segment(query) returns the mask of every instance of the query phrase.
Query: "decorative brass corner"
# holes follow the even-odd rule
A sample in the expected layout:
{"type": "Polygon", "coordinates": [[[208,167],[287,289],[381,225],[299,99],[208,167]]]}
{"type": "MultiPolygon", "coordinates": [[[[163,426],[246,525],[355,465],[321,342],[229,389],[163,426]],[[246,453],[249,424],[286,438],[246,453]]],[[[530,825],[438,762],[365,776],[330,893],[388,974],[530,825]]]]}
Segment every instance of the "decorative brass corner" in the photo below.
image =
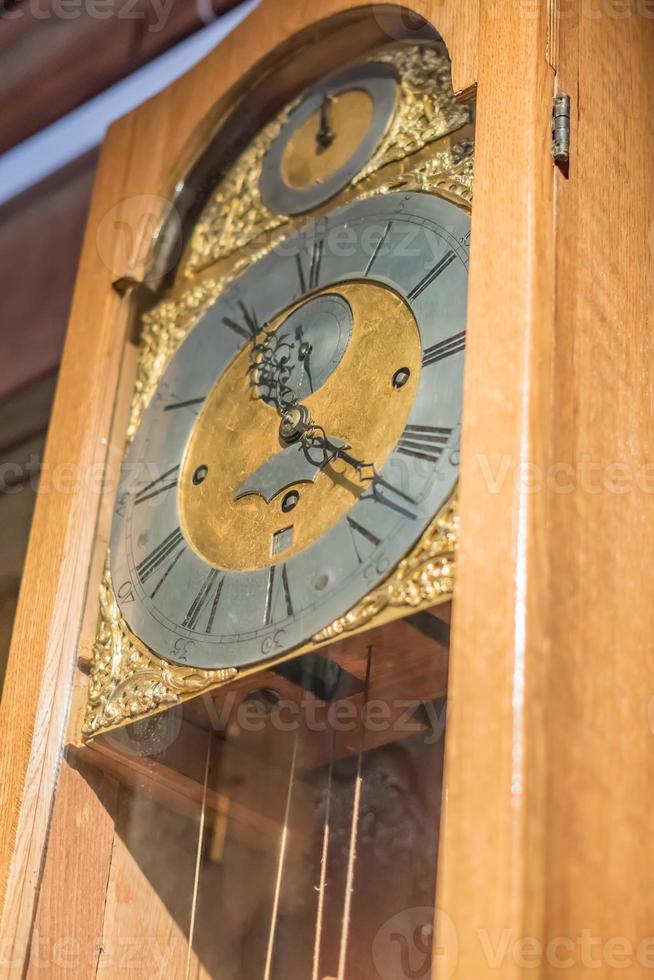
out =
{"type": "Polygon", "coordinates": [[[272,232],[289,221],[287,216],[272,213],[263,203],[259,187],[264,158],[277,137],[293,106],[292,104],[279,116],[265,127],[242,154],[221,183],[206,207],[193,231],[184,273],[187,277],[195,275],[203,269],[245,247],[264,234],[272,232]]]}
{"type": "Polygon", "coordinates": [[[215,670],[211,671],[173,665],[149,652],[137,640],[121,617],[112,582],[108,557],[100,590],[100,614],[97,634],[93,650],[87,707],[82,732],[85,740],[184,701],[234,678],[238,672],[234,669],[215,670]]]}
{"type": "Polygon", "coordinates": [[[422,606],[432,606],[449,600],[453,596],[459,528],[458,500],[454,496],[426,531],[410,554],[401,561],[389,579],[371,592],[347,613],[313,636],[313,642],[320,643],[335,639],[343,634],[371,625],[389,607],[415,609],[422,606]]]}
{"type": "Polygon", "coordinates": [[[386,62],[394,67],[400,80],[400,97],[394,120],[380,147],[354,181],[355,186],[391,163],[403,160],[464,126],[470,121],[470,109],[456,101],[452,88],[451,65],[447,56],[436,47],[421,45],[401,45],[375,55],[371,60],[386,62]]]}
{"type": "MultiPolygon", "coordinates": [[[[456,101],[452,88],[450,60],[440,48],[426,45],[397,45],[370,55],[369,60],[387,63],[395,68],[399,81],[399,99],[393,122],[377,151],[353,181],[354,188],[390,164],[401,161],[470,122],[470,109],[456,101]]],[[[264,128],[241,155],[214,193],[194,229],[184,267],[184,276],[189,278],[280,228],[293,227],[306,218],[294,219],[270,212],[263,203],[259,189],[264,158],[296,104],[297,99],[279,116],[264,128]]]]}

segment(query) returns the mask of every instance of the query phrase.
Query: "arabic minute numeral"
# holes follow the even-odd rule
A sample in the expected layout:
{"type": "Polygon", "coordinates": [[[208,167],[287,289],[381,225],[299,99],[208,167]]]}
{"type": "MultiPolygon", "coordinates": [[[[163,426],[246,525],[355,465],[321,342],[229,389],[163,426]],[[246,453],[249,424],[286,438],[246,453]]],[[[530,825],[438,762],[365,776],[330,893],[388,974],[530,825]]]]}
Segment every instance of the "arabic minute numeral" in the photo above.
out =
{"type": "Polygon", "coordinates": [[[124,603],[129,603],[135,600],[134,588],[132,582],[128,580],[120,586],[116,594],[119,600],[124,603]]]}

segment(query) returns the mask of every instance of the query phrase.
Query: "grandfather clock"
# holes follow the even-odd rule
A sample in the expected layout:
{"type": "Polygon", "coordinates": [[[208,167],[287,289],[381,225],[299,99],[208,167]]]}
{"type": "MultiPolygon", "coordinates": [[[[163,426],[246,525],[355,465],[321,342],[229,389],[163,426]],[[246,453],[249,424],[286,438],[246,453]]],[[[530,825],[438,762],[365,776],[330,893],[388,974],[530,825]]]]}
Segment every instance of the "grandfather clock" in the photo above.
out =
{"type": "Polygon", "coordinates": [[[405,3],[265,1],[197,68],[111,128],[101,158],[49,439],[43,486],[34,524],[2,705],[2,975],[216,977],[222,980],[393,980],[576,975],[641,977],[654,967],[652,861],[648,830],[654,794],[651,535],[652,203],[651,67],[654,27],[647,5],[409,0],[405,3]]]}

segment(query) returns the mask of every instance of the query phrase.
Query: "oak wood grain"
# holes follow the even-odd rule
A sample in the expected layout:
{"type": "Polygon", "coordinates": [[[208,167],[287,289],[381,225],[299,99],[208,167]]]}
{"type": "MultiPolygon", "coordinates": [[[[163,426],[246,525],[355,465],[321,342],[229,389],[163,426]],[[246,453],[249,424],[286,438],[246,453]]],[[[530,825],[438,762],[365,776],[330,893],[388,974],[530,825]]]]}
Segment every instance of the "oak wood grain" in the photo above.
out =
{"type": "MultiPolygon", "coordinates": [[[[649,827],[654,806],[654,663],[652,656],[654,569],[649,559],[649,544],[654,536],[654,502],[651,464],[654,435],[652,384],[654,373],[654,154],[652,65],[654,61],[654,21],[633,6],[626,18],[615,5],[605,5],[600,16],[589,17],[582,4],[574,2],[561,22],[557,87],[572,96],[572,152],[569,177],[556,173],[557,244],[554,460],[561,464],[550,516],[551,577],[547,747],[548,769],[546,935],[573,937],[574,975],[582,980],[592,976],[646,977],[654,965],[652,931],[654,919],[654,864],[649,827]],[[584,932],[595,941],[583,958],[578,940],[584,932]]],[[[548,979],[562,972],[552,963],[543,973],[548,979]]]]}
{"type": "MultiPolygon", "coordinates": [[[[115,402],[129,332],[129,300],[121,300],[111,288],[112,280],[129,273],[134,265],[121,256],[117,242],[99,250],[97,234],[103,218],[116,206],[121,219],[137,227],[145,194],[167,195],[183,160],[191,160],[208,125],[274,63],[273,53],[296,31],[304,31],[303,42],[321,39],[311,69],[316,75],[329,64],[329,58],[354,56],[375,41],[392,39],[375,16],[379,11],[360,0],[325,0],[319,9],[306,1],[280,6],[267,0],[214,52],[183,79],[112,127],[103,150],[91,207],[46,455],[48,466],[70,466],[79,477],[70,488],[38,499],[0,715],[5,744],[0,766],[0,893],[3,897],[2,940],[16,962],[22,962],[27,946],[66,722],[80,624],[87,610],[86,589],[96,592],[97,580],[89,581],[101,500],[96,481],[84,479],[85,475],[106,465],[115,402]],[[349,30],[324,31],[325,19],[350,11],[349,30]]],[[[468,89],[476,78],[478,0],[415,3],[406,5],[433,18],[451,48],[456,88],[468,89]]]]}
{"type": "Polygon", "coordinates": [[[83,764],[77,768],[64,759],[61,771],[49,845],[49,859],[44,870],[31,940],[27,977],[51,977],[94,976],[100,952],[100,942],[103,935],[105,902],[114,845],[119,786],[111,776],[83,764]]]}
{"type": "Polygon", "coordinates": [[[550,151],[553,74],[546,60],[549,14],[546,2],[529,9],[502,1],[482,8],[480,23],[474,206],[472,231],[460,494],[462,530],[453,620],[445,781],[446,804],[443,817],[438,902],[444,918],[437,917],[436,932],[459,938],[435,958],[434,971],[459,980],[523,977],[523,969],[509,951],[498,968],[490,954],[506,932],[517,939],[542,936],[546,869],[544,848],[546,791],[544,694],[548,649],[547,591],[549,582],[548,492],[534,493],[529,478],[533,471],[546,473],[551,453],[554,302],[553,170],[550,151]],[[508,106],[513,125],[504,126],[508,106]]]}

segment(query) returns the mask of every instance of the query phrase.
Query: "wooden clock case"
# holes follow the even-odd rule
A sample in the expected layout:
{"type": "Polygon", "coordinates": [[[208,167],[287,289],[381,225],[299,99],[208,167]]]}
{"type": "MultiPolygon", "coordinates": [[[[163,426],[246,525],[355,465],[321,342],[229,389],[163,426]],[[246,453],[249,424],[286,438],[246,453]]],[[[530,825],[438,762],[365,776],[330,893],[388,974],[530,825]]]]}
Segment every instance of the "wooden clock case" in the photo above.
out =
{"type": "MultiPolygon", "coordinates": [[[[29,948],[36,915],[47,920],[54,935],[76,935],[88,895],[102,886],[95,861],[103,828],[101,802],[63,758],[79,640],[93,635],[91,593],[100,579],[112,489],[78,475],[108,475],[122,451],[112,438],[124,417],[135,304],[112,287],[116,279],[138,279],[139,269],[98,249],[98,230],[105,214],[119,203],[126,221],[142,194],[165,197],[227,105],[285,53],[312,44],[311,77],[385,40],[391,14],[409,35],[423,17],[441,33],[451,54],[455,91],[477,91],[475,186],[460,509],[463,533],[459,551],[449,693],[450,705],[438,902],[457,929],[457,948],[436,959],[440,976],[480,979],[499,975],[487,951],[503,939],[577,937],[589,928],[606,943],[619,936],[636,945],[649,935],[654,909],[649,823],[654,797],[651,691],[654,575],[647,545],[654,527],[654,497],[641,476],[652,442],[651,372],[652,178],[651,80],[654,22],[634,9],[620,17],[610,2],[594,17],[580,3],[455,0],[407,0],[401,11],[356,0],[323,0],[319,9],[303,0],[265,1],[196,69],[112,127],[102,153],[47,448],[46,469],[70,472],[74,478],[38,501],[0,713],[3,743],[0,824],[3,975],[37,972],[29,948]],[[553,166],[551,152],[552,99],[557,90],[572,95],[572,153],[567,173],[553,166]],[[42,896],[49,863],[58,858],[68,866],[57,896],[42,896]],[[75,853],[66,853],[67,820],[76,824],[75,853]],[[581,466],[585,458],[598,468],[590,486],[581,466]]],[[[305,82],[291,70],[275,72],[269,103],[248,107],[262,116],[305,82]]],[[[523,975],[524,960],[508,954],[498,972],[505,978],[523,975]]],[[[530,975],[558,975],[545,955],[530,975]]],[[[642,976],[635,958],[623,976],[642,976]]]]}

